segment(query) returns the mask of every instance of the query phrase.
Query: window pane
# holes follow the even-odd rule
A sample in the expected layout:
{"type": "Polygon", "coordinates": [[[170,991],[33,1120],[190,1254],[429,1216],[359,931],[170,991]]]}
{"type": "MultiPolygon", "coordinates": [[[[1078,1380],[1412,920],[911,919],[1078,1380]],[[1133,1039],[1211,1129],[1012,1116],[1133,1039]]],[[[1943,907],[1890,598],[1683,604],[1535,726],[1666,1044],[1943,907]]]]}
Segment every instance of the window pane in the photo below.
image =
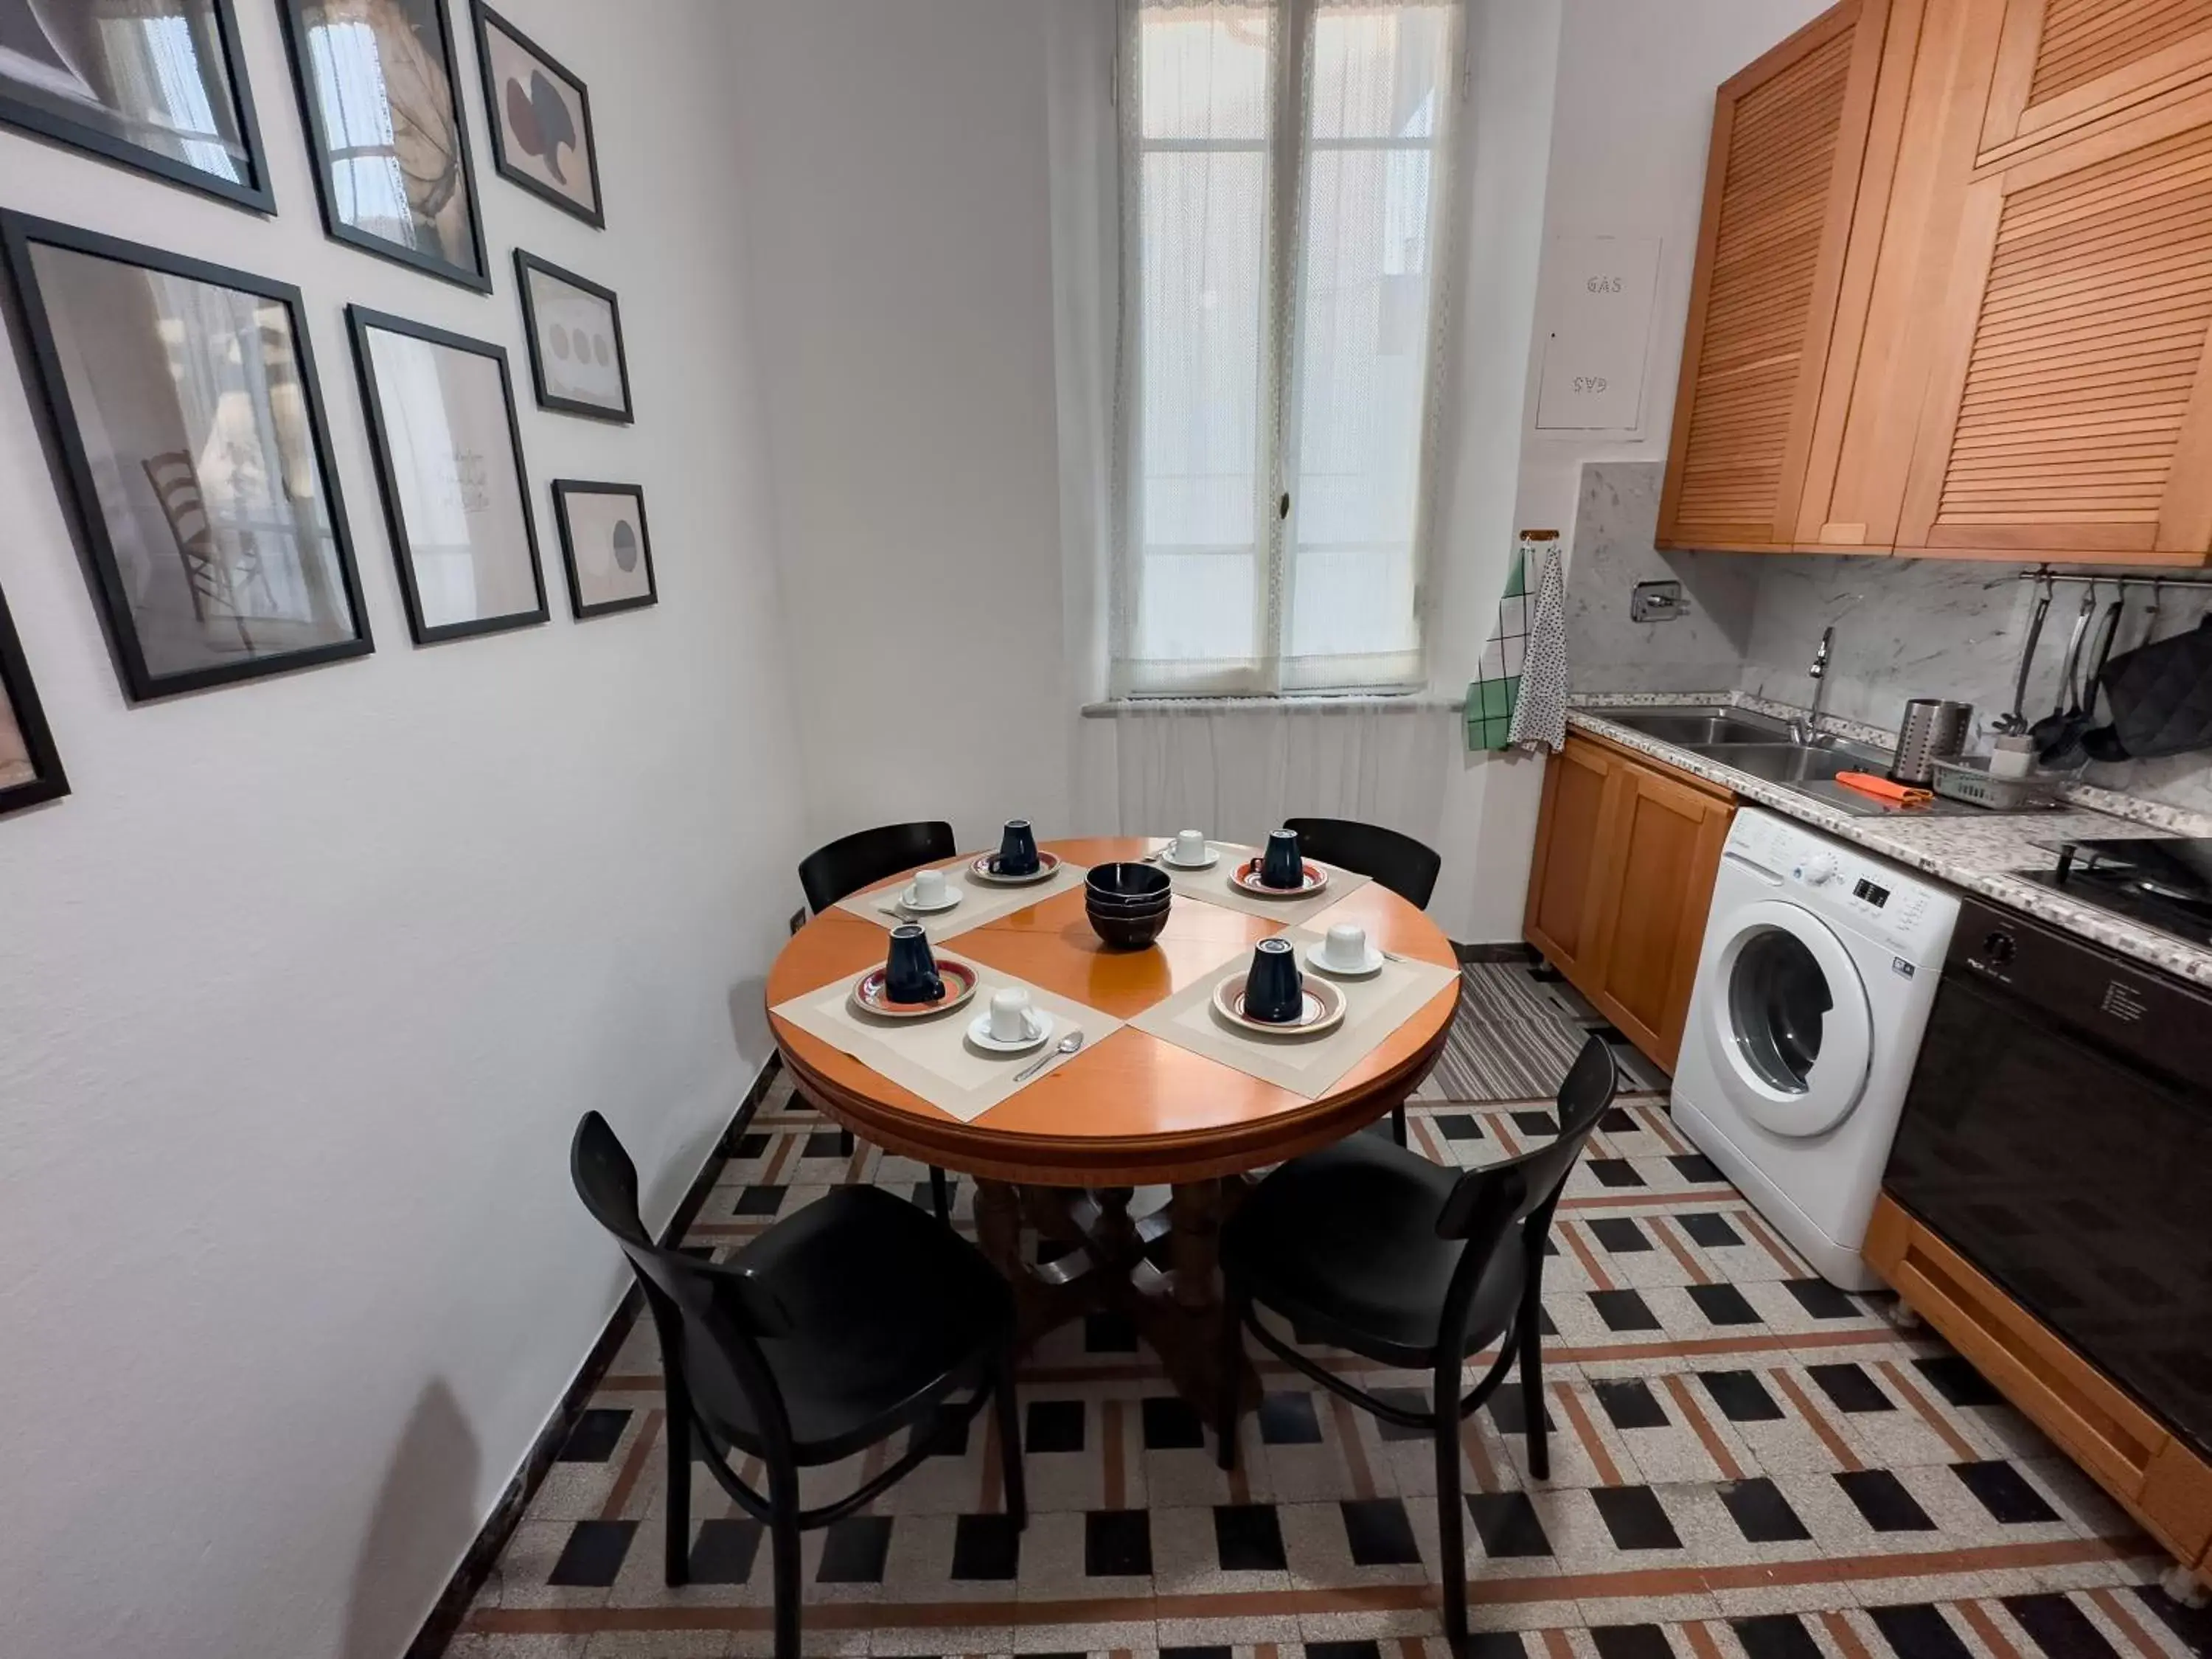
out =
{"type": "Polygon", "coordinates": [[[1271,51],[1271,5],[1182,4],[1147,7],[1140,21],[1143,139],[1265,141],[1268,131],[1271,51]]]}
{"type": "MultiPolygon", "coordinates": [[[[1449,92],[1450,38],[1448,12],[1436,6],[1371,6],[1322,12],[1315,21],[1295,338],[1290,617],[1286,655],[1375,658],[1419,650],[1413,604],[1424,422],[1428,400],[1438,137],[1449,92]]],[[[1372,660],[1346,670],[1349,678],[1372,672],[1372,660]]]]}

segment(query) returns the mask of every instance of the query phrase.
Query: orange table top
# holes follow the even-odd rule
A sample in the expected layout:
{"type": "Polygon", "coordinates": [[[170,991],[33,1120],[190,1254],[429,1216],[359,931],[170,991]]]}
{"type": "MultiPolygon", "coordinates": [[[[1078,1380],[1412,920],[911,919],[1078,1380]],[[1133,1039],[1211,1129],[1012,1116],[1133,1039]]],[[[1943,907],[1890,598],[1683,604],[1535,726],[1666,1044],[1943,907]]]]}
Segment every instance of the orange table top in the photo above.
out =
{"type": "MultiPolygon", "coordinates": [[[[830,1115],[887,1150],[986,1178],[1042,1185],[1128,1185],[1201,1179],[1255,1168],[1331,1142],[1382,1115],[1411,1092],[1439,1054],[1457,1001],[1457,982],[1442,988],[1320,1099],[1310,1099],[1126,1025],[1069,1058],[971,1123],[965,1124],[827,1042],[771,1014],[773,1034],[800,1091],[830,1115]]],[[[1280,930],[1273,920],[1178,896],[1155,947],[1134,951],[1108,950],[1091,930],[1079,888],[958,934],[943,947],[1124,1019],[1138,1015],[1280,930]]],[[[765,993],[769,1007],[883,961],[885,928],[836,907],[811,920],[777,956],[765,993]]],[[[1348,894],[1308,925],[1358,921],[1381,948],[1449,966],[1456,961],[1449,939],[1419,909],[1372,882],[1348,894]]],[[[1139,836],[1047,842],[1046,848],[1084,866],[1141,858],[1149,843],[1139,836]]]]}

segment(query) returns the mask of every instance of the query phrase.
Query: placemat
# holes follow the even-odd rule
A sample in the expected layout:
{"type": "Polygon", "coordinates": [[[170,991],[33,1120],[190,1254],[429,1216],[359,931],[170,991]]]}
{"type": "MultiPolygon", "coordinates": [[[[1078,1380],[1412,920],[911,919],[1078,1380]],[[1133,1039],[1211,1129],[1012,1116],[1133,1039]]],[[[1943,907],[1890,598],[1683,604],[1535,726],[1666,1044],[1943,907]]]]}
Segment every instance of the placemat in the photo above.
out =
{"type": "MultiPolygon", "coordinates": [[[[1231,885],[1229,872],[1261,850],[1249,845],[1208,841],[1222,855],[1212,867],[1200,871],[1179,870],[1162,859],[1157,866],[1169,875],[1173,890],[1180,896],[1267,918],[1287,927],[1303,924],[1373,878],[1312,858],[1307,860],[1328,871],[1328,884],[1319,893],[1304,899],[1286,900],[1256,897],[1231,885]]],[[[1160,852],[1173,845],[1171,837],[1149,842],[1148,852],[1160,852]]]]}
{"type": "Polygon", "coordinates": [[[976,994],[960,1008],[935,1018],[902,1022],[880,1019],[856,1012],[850,1002],[852,978],[843,977],[773,1008],[772,1012],[965,1122],[972,1121],[1019,1090],[1040,1080],[1079,1055],[1060,1055],[1020,1085],[1014,1076],[1051,1051],[1073,1029],[1083,1031],[1087,1049],[1120,1028],[1125,1022],[963,956],[980,973],[976,994]],[[1052,1016],[1055,1026],[1047,1044],[1018,1055],[999,1055],[977,1048],[966,1039],[969,1024],[987,1011],[994,993],[1013,985],[1029,990],[1034,1007],[1052,1016]]]}
{"type": "MultiPolygon", "coordinates": [[[[1262,1036],[1225,1024],[1211,1005],[1218,983],[1249,967],[1249,955],[1243,955],[1129,1022],[1140,1030],[1310,1098],[1319,1098],[1437,994],[1459,981],[1458,969],[1415,959],[1386,959],[1381,970],[1370,979],[1331,981],[1346,994],[1346,1016],[1338,1029],[1319,1038],[1262,1036]]],[[[1284,931],[1301,954],[1322,936],[1309,929],[1284,931]]]]}
{"type": "Polygon", "coordinates": [[[837,902],[837,906],[889,929],[911,920],[922,926],[933,942],[945,939],[1082,885],[1089,868],[1065,860],[1049,879],[1018,886],[1006,886],[974,880],[965,873],[974,853],[930,866],[947,872],[948,885],[962,892],[961,902],[941,914],[908,918],[897,914],[893,902],[912,880],[910,875],[892,885],[853,894],[837,902]]]}

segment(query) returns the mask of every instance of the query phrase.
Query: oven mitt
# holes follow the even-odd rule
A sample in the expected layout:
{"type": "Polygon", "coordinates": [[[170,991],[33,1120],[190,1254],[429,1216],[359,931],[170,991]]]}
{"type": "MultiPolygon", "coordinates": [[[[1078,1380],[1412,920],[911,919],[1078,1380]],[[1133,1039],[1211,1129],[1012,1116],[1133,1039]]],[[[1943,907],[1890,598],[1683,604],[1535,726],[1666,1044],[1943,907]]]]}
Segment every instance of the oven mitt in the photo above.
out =
{"type": "Polygon", "coordinates": [[[2212,747],[2212,613],[2190,632],[2145,645],[2110,660],[2100,679],[2111,711],[2111,722],[2086,734],[2082,744],[2093,758],[2107,761],[2161,757],[2212,747]]]}

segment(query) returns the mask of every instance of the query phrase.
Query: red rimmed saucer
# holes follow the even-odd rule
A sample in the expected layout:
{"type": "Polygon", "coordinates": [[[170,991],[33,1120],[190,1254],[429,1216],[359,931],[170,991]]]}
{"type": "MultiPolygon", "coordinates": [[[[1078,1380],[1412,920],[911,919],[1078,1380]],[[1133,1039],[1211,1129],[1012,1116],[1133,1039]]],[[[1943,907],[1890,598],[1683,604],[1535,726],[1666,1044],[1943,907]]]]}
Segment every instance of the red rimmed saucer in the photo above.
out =
{"type": "Polygon", "coordinates": [[[975,879],[995,885],[1024,885],[1045,881],[1057,872],[1062,861],[1057,854],[1040,851],[1039,866],[1036,872],[1023,875],[1009,875],[998,872],[994,867],[998,860],[997,854],[982,854],[971,860],[967,872],[975,879]]]}
{"type": "Polygon", "coordinates": [[[1218,985],[1212,1000],[1216,1012],[1237,1028],[1264,1036],[1302,1037],[1317,1036],[1335,1029],[1344,1019],[1347,1004],[1343,990],[1323,980],[1307,978],[1301,983],[1301,1009],[1297,1019],[1273,1023],[1251,1018],[1244,1011],[1245,972],[1229,975],[1218,985]]]}
{"type": "Polygon", "coordinates": [[[853,1006],[860,1012],[887,1019],[916,1019],[944,1013],[963,1006],[975,996],[981,974],[975,966],[951,957],[938,953],[934,964],[945,986],[945,996],[933,1002],[900,1003],[890,1000],[885,995],[886,966],[878,965],[859,977],[852,985],[850,997],[853,1006]]]}
{"type": "Polygon", "coordinates": [[[1328,871],[1310,860],[1302,860],[1304,880],[1297,888],[1279,888],[1265,884],[1260,878],[1263,859],[1256,856],[1236,866],[1227,877],[1231,885],[1256,897],[1293,900],[1309,896],[1323,890],[1328,883],[1328,871]]]}

